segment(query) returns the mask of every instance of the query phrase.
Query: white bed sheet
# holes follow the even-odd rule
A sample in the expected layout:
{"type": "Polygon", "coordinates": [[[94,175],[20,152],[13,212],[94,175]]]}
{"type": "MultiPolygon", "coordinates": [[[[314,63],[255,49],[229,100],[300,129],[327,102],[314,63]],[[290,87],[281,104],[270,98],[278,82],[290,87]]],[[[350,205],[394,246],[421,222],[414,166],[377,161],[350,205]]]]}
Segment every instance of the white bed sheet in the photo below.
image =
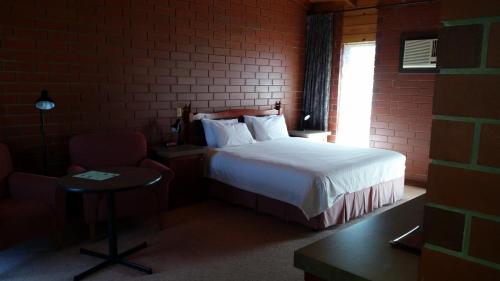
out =
{"type": "Polygon", "coordinates": [[[330,207],[341,194],[355,192],[368,187],[404,176],[406,157],[398,152],[371,148],[359,148],[329,143],[317,143],[301,138],[284,138],[233,147],[218,148],[210,151],[207,163],[207,176],[214,179],[241,189],[285,202],[300,208],[307,218],[314,217],[330,207]]]}

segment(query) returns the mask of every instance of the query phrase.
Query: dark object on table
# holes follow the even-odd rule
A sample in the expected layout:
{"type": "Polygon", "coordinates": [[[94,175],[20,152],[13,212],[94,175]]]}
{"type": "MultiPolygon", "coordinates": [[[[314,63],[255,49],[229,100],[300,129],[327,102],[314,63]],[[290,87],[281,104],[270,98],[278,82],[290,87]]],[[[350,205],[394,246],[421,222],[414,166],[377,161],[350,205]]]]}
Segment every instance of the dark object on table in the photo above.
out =
{"type": "Polygon", "coordinates": [[[419,255],[421,254],[421,250],[423,246],[423,232],[422,227],[418,225],[402,235],[388,242],[395,248],[398,248],[419,255]]]}
{"type": "Polygon", "coordinates": [[[418,280],[420,256],[391,247],[387,242],[392,239],[423,223],[423,213],[425,201],[425,196],[423,195],[384,212],[365,219],[353,225],[343,229],[321,240],[295,251],[294,260],[294,266],[303,270],[306,276],[313,276],[319,278],[315,280],[361,280],[384,281],[414,281],[418,280]]]}
{"type": "MultiPolygon", "coordinates": [[[[116,203],[116,218],[122,218],[143,215],[160,214],[168,209],[168,194],[169,184],[174,175],[170,169],[155,161],[147,159],[147,143],[144,135],[137,132],[116,132],[114,133],[100,133],[74,136],[70,141],[69,147],[72,165],[68,169],[68,173],[84,172],[88,170],[94,170],[113,167],[141,167],[154,169],[162,174],[162,180],[150,188],[146,189],[137,189],[117,194],[116,203]]],[[[95,223],[106,220],[105,201],[102,194],[83,194],[84,221],[89,224],[91,238],[95,238],[95,223]]],[[[161,220],[158,220],[161,229],[161,220]]]]}
{"type": "Polygon", "coordinates": [[[182,126],[182,122],[183,123],[181,118],[178,118],[175,123],[171,125],[171,131],[177,135],[176,140],[176,144],[178,145],[182,145],[183,143],[182,137],[181,136],[183,124],[182,126]]]}
{"type": "Polygon", "coordinates": [[[55,107],[55,103],[51,97],[49,97],[47,90],[42,90],[41,95],[35,102],[35,108],[39,109],[40,117],[40,128],[42,148],[43,164],[43,175],[47,175],[48,171],[47,170],[48,153],[45,134],[45,119],[44,112],[51,110],[55,107]]]}
{"type": "Polygon", "coordinates": [[[65,218],[65,193],[61,190],[57,188],[56,178],[26,173],[13,172],[11,159],[9,151],[6,145],[0,143],[0,230],[1,234],[0,245],[0,250],[20,242],[39,236],[52,234],[58,243],[63,229],[65,218]]]}
{"type": "Polygon", "coordinates": [[[124,192],[128,190],[141,188],[142,187],[148,188],[161,180],[162,176],[159,172],[152,169],[133,167],[128,167],[124,168],[112,168],[99,171],[117,174],[119,175],[105,180],[96,180],[80,178],[74,176],[75,174],[65,176],[59,179],[58,184],[68,192],[87,193],[101,193],[106,195],[108,222],[108,253],[105,254],[81,248],[79,253],[103,259],[103,262],[75,276],[73,280],[79,280],[110,265],[116,264],[120,264],[148,274],[152,274],[152,269],[126,260],[125,257],[147,247],[147,243],[144,242],[119,254],[117,248],[117,237],[115,225],[116,216],[115,213],[115,196],[117,192],[124,192]]]}

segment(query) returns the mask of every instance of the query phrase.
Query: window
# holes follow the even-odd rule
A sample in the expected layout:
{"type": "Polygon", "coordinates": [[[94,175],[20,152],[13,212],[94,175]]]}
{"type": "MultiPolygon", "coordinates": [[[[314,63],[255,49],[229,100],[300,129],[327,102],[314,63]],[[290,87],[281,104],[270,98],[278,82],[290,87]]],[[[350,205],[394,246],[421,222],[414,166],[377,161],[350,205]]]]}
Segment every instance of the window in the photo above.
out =
{"type": "Polygon", "coordinates": [[[336,143],[362,147],[369,147],[370,124],[373,89],[374,64],[375,58],[375,42],[361,42],[344,44],[339,92],[338,111],[338,125],[337,130],[336,143]]]}

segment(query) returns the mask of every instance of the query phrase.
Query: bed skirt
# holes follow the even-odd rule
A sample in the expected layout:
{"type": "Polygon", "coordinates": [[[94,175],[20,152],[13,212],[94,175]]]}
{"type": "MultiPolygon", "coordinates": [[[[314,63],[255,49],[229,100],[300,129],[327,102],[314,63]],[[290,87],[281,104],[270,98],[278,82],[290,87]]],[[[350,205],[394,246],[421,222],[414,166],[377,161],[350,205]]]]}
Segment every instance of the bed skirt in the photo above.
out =
{"type": "Polygon", "coordinates": [[[220,199],[239,205],[251,208],[259,212],[273,215],[283,220],[299,223],[316,230],[321,230],[337,224],[342,224],[354,218],[361,216],[385,205],[391,204],[399,200],[403,197],[404,189],[404,176],[393,180],[375,185],[353,193],[348,193],[341,196],[331,207],[320,214],[308,220],[299,208],[287,203],[250,192],[239,189],[211,179],[208,186],[208,190],[209,196],[220,199]]]}

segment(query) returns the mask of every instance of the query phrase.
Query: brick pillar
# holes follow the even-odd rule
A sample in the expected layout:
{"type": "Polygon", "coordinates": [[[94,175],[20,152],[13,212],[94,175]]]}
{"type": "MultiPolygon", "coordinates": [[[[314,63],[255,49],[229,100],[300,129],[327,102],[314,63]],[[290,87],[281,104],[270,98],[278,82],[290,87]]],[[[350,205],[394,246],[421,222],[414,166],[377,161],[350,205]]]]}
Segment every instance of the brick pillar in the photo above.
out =
{"type": "Polygon", "coordinates": [[[429,167],[428,196],[429,202],[426,207],[425,216],[425,246],[423,252],[421,266],[421,280],[500,280],[500,66],[500,1],[491,1],[443,0],[441,9],[443,27],[440,32],[438,46],[438,62],[440,71],[436,81],[433,105],[433,118],[430,155],[432,162],[429,167]]]}

